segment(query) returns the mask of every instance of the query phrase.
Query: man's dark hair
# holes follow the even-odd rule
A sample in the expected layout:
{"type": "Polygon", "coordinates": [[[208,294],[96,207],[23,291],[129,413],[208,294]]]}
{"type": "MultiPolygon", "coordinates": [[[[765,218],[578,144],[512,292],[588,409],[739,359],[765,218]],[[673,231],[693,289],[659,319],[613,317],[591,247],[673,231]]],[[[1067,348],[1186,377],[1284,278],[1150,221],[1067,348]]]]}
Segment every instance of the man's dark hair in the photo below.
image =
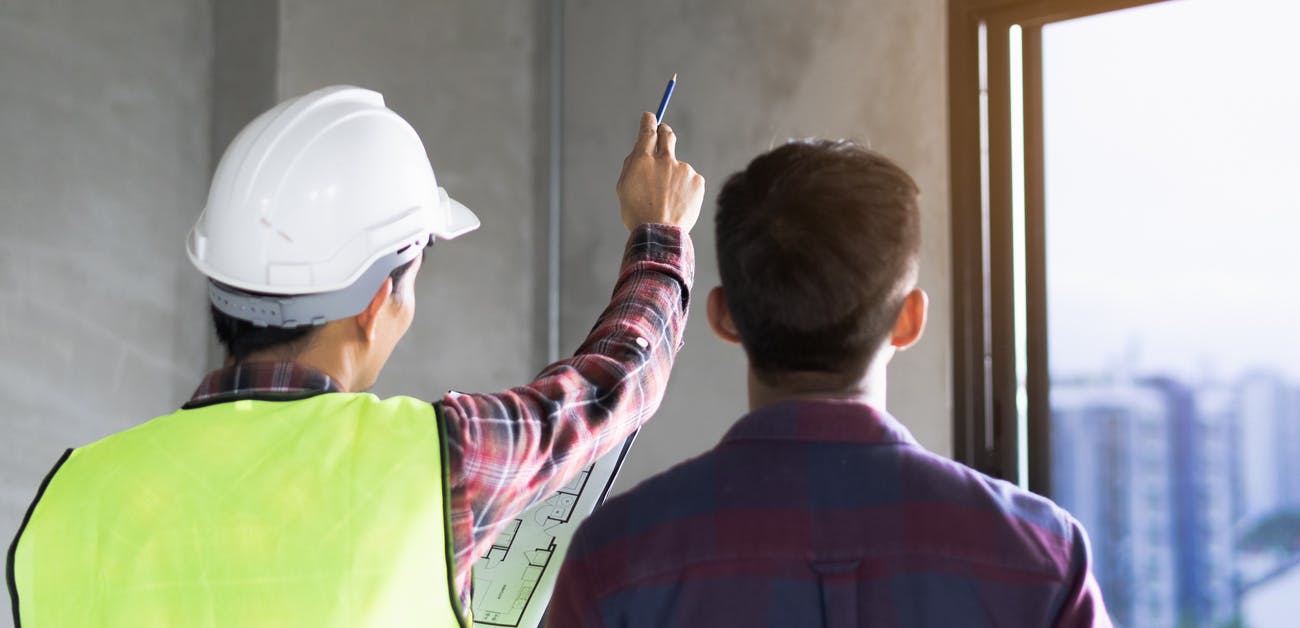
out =
{"type": "MultiPolygon", "coordinates": [[[[266,350],[279,348],[296,355],[308,345],[319,327],[310,325],[288,328],[255,325],[250,322],[230,316],[219,310],[214,306],[210,306],[211,317],[218,340],[226,350],[228,357],[236,363],[242,362],[250,355],[266,350]]],[[[393,270],[389,275],[395,289],[412,266],[415,260],[411,260],[393,270]]]]}
{"type": "Polygon", "coordinates": [[[850,141],[807,140],[790,142],[755,158],[744,170],[733,175],[720,191],[715,219],[717,255],[727,303],[756,377],[773,385],[792,373],[821,373],[846,382],[860,377],[891,330],[919,264],[920,235],[918,189],[912,178],[891,160],[850,141]]]}

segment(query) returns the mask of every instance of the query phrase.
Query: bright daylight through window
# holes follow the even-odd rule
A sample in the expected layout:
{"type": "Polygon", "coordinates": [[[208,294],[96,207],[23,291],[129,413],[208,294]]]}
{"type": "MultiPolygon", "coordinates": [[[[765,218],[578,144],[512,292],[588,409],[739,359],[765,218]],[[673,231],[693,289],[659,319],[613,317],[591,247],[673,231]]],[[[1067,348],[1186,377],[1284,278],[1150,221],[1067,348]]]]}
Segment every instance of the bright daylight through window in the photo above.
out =
{"type": "Polygon", "coordinates": [[[1116,623],[1123,626],[1296,626],[1300,591],[1300,202],[1300,36],[1300,4],[1284,0],[1182,0],[1047,25],[1043,30],[1047,284],[1052,423],[1052,486],[1054,497],[1080,519],[1091,534],[1096,573],[1116,623]]]}

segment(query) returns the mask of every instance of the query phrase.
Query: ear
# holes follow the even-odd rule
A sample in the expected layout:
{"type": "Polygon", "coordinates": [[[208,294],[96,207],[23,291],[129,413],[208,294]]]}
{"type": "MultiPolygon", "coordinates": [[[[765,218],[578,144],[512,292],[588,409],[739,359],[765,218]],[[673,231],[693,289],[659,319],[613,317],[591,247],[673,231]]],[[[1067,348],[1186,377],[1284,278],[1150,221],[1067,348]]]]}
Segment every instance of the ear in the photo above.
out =
{"type": "Polygon", "coordinates": [[[711,328],[718,337],[727,342],[737,344],[741,343],[741,338],[732,318],[727,303],[724,289],[720,286],[712,289],[708,295],[706,311],[708,321],[711,328]]]}
{"type": "Polygon", "coordinates": [[[926,323],[928,308],[928,295],[921,288],[914,288],[906,296],[902,307],[892,329],[890,341],[890,345],[900,350],[904,350],[915,344],[921,337],[926,323]]]}
{"type": "Polygon", "coordinates": [[[393,282],[391,278],[386,278],[364,310],[354,317],[362,337],[368,342],[373,341],[376,334],[379,319],[379,315],[392,297],[393,282]]]}

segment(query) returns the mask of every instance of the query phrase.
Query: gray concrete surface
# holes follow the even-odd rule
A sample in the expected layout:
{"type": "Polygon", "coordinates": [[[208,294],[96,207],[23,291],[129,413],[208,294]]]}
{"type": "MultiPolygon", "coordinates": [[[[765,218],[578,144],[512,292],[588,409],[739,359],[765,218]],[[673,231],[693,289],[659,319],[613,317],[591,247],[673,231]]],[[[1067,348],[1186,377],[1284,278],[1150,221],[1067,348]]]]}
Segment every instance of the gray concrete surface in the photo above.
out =
{"type": "Polygon", "coordinates": [[[572,0],[566,3],[563,346],[575,347],[604,303],[623,244],[613,185],[634,133],[637,113],[655,107],[668,76],[679,72],[680,80],[666,119],[680,135],[679,153],[709,179],[704,215],[694,233],[698,260],[696,300],[687,336],[662,409],[643,432],[618,483],[620,490],[712,445],[745,409],[743,352],[714,338],[704,319],[703,295],[718,282],[712,228],[713,201],[725,178],[770,146],[796,136],[854,137],[894,158],[914,175],[923,190],[923,286],[931,296],[931,320],[923,343],[898,358],[890,373],[889,409],[905,422],[924,445],[944,454],[951,452],[951,416],[945,31],[946,9],[942,0],[840,0],[806,3],[771,0],[668,1],[649,3],[626,0],[572,0]]]}
{"type": "MultiPolygon", "coordinates": [[[[210,4],[204,0],[108,0],[90,3],[66,0],[0,1],[0,406],[0,534],[6,548],[40,481],[66,447],[81,445],[177,407],[193,389],[204,363],[207,331],[202,288],[184,257],[183,240],[205,198],[209,164],[208,129],[212,22],[210,4]]],[[[9,625],[9,612],[3,612],[0,625],[9,625]]]]}
{"type": "Polygon", "coordinates": [[[541,3],[500,1],[451,3],[399,0],[359,3],[348,0],[284,0],[282,7],[279,90],[283,98],[337,82],[355,84],[384,92],[388,105],[408,119],[422,136],[440,184],[479,215],[483,229],[458,240],[436,244],[427,254],[419,280],[419,311],[411,330],[382,375],[375,391],[384,394],[406,394],[436,398],[447,390],[493,390],[525,382],[543,366],[544,332],[537,324],[543,313],[535,288],[543,276],[539,262],[545,246],[537,237],[539,212],[545,211],[545,198],[538,190],[546,170],[538,161],[544,153],[545,131],[536,121],[544,87],[533,68],[539,51],[538,23],[544,16],[541,3]]]}
{"type": "Polygon", "coordinates": [[[231,140],[247,123],[279,101],[278,80],[280,37],[280,2],[264,0],[221,0],[213,3],[212,30],[213,61],[211,67],[211,118],[209,126],[211,162],[214,169],[231,140]]]}

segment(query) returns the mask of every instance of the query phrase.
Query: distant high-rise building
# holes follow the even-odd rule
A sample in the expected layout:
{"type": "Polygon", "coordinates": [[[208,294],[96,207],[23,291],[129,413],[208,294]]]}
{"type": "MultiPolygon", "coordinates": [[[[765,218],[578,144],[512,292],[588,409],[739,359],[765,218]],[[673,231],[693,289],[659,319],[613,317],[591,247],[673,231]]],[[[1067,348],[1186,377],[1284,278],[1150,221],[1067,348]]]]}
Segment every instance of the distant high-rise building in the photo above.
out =
{"type": "Polygon", "coordinates": [[[1274,372],[1257,371],[1244,376],[1238,385],[1237,440],[1239,449],[1238,489],[1241,493],[1237,518],[1248,523],[1288,507],[1300,507],[1300,399],[1295,388],[1274,372]]]}
{"type": "Polygon", "coordinates": [[[1179,626],[1212,628],[1229,620],[1236,614],[1233,553],[1234,532],[1231,435],[1235,397],[1230,390],[1209,386],[1194,391],[1186,385],[1169,377],[1152,377],[1139,382],[1141,386],[1159,392],[1164,398],[1170,449],[1169,478],[1172,502],[1172,526],[1179,626]]]}
{"type": "Polygon", "coordinates": [[[1283,407],[1283,413],[1279,415],[1277,424],[1278,434],[1279,488],[1282,494],[1281,499],[1284,507],[1294,510],[1300,509],[1300,390],[1293,385],[1288,385],[1284,394],[1287,401],[1283,407]]]}
{"type": "Polygon", "coordinates": [[[1172,456],[1169,397],[1157,388],[1128,383],[1054,381],[1051,394],[1052,418],[1053,496],[1082,522],[1092,538],[1094,569],[1112,616],[1119,626],[1176,626],[1179,617],[1175,554],[1177,545],[1172,518],[1175,503],[1171,480],[1172,456]]]}
{"type": "MultiPolygon", "coordinates": [[[[1288,511],[1300,511],[1300,395],[1295,386],[1273,371],[1256,370],[1241,378],[1237,386],[1238,405],[1235,426],[1237,446],[1237,490],[1240,496],[1236,525],[1239,543],[1245,539],[1244,534],[1269,527],[1288,511]]],[[[1279,566],[1297,560],[1296,556],[1255,547],[1252,552],[1240,547],[1236,556],[1236,576],[1241,587],[1249,591],[1272,576],[1279,566]]]]}

